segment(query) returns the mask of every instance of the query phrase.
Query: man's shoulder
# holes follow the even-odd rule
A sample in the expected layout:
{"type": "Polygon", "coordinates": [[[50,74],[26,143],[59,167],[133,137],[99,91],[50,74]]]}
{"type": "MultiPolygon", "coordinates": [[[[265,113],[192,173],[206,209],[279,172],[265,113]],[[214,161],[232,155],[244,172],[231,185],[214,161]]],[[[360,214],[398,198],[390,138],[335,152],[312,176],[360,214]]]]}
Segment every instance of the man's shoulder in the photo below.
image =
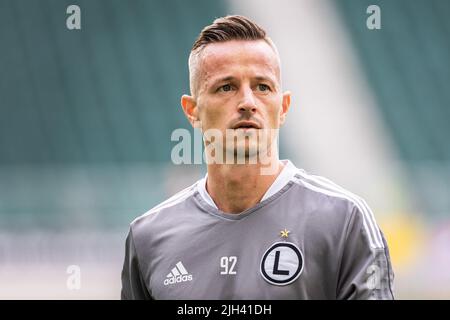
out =
{"type": "Polygon", "coordinates": [[[137,229],[145,228],[148,224],[154,224],[155,220],[169,218],[168,213],[177,211],[179,207],[184,205],[184,203],[194,196],[195,192],[197,192],[197,182],[192,185],[178,192],[166,200],[160,203],[141,215],[136,218],[131,222],[130,226],[133,230],[133,233],[137,233],[137,229]]]}
{"type": "Polygon", "coordinates": [[[307,195],[308,199],[312,202],[311,207],[315,207],[315,213],[322,212],[324,220],[330,220],[336,223],[342,222],[346,226],[356,223],[362,227],[369,236],[371,242],[370,245],[375,248],[383,248],[384,246],[377,223],[374,215],[367,203],[363,198],[353,193],[330,180],[324,177],[307,173],[303,170],[299,170],[295,176],[294,180],[307,195]]]}
{"type": "Polygon", "coordinates": [[[315,202],[319,208],[331,207],[335,212],[345,212],[350,214],[356,208],[363,212],[368,210],[367,204],[363,198],[359,196],[331,180],[323,176],[313,174],[309,173],[303,169],[298,169],[293,179],[294,183],[299,186],[300,190],[307,195],[309,201],[315,202]]]}

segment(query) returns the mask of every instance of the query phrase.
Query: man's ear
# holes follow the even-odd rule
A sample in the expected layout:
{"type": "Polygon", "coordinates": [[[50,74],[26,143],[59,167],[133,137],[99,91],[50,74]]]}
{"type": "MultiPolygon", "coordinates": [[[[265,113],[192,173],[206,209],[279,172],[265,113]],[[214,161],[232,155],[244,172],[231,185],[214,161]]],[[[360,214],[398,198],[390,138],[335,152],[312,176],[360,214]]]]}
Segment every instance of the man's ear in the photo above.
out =
{"type": "Polygon", "coordinates": [[[283,95],[282,103],[282,107],[280,111],[280,126],[284,124],[288,110],[289,110],[291,102],[291,93],[288,91],[286,91],[283,95]]]}
{"type": "Polygon", "coordinates": [[[196,103],[195,99],[191,96],[187,95],[183,95],[181,98],[181,105],[186,116],[188,120],[195,129],[196,126],[197,121],[198,123],[198,112],[196,103]]]}

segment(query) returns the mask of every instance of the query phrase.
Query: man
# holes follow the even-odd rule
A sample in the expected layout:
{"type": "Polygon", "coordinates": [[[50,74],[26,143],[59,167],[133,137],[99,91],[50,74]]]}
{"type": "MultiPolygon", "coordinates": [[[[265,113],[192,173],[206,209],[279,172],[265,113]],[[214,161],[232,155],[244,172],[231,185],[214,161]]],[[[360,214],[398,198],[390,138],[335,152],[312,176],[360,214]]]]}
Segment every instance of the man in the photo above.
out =
{"type": "Polygon", "coordinates": [[[132,222],[126,243],[126,252],[122,275],[122,299],[392,299],[393,274],[386,242],[364,200],[322,177],[311,175],[297,168],[289,161],[280,161],[276,147],[277,130],[284,123],[290,104],[290,93],[281,91],[280,61],[276,48],[263,29],[247,18],[240,16],[229,16],[215,20],[213,24],[203,29],[194,45],[189,58],[191,96],[185,95],[181,98],[182,108],[190,123],[202,131],[206,149],[213,147],[208,153],[207,176],[146,213],[132,222]]]}

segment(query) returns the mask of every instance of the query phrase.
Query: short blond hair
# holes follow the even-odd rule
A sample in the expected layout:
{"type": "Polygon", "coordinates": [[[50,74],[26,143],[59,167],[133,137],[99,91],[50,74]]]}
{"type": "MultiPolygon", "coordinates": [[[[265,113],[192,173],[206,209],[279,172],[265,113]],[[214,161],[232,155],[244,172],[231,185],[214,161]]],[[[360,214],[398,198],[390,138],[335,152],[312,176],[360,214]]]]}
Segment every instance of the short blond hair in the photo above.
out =
{"type": "Polygon", "coordinates": [[[196,83],[197,73],[196,67],[202,51],[208,44],[237,40],[251,41],[264,40],[270,45],[278,57],[279,57],[278,51],[273,42],[267,35],[265,30],[257,24],[246,17],[238,15],[230,15],[215,19],[212,24],[203,28],[193,45],[189,58],[190,90],[194,98],[197,91],[196,83]]]}

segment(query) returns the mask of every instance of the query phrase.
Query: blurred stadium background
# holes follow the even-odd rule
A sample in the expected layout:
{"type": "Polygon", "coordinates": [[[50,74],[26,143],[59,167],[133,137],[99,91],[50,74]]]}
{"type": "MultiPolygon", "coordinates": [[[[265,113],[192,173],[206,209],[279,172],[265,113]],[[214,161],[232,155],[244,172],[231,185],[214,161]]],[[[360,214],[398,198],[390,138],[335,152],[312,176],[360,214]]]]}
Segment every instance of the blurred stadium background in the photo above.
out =
{"type": "Polygon", "coordinates": [[[199,31],[216,17],[231,14],[246,14],[265,27],[277,45],[282,59],[284,88],[293,91],[293,102],[286,126],[281,131],[281,156],[314,173],[326,176],[367,199],[388,240],[396,276],[395,291],[398,299],[450,299],[450,53],[450,2],[445,0],[382,0],[305,0],[190,1],[110,0],[0,0],[0,299],[119,299],[124,242],[130,221],[170,195],[197,180],[206,171],[202,165],[175,166],[170,160],[172,131],[177,128],[190,128],[179,107],[180,96],[188,91],[187,59],[191,46],[199,31]],[[66,9],[71,3],[81,6],[81,31],[66,29],[66,9]],[[381,7],[381,30],[370,30],[366,27],[367,7],[372,4],[381,7]],[[79,265],[81,270],[81,289],[69,290],[66,285],[68,265],[79,265]]]}

